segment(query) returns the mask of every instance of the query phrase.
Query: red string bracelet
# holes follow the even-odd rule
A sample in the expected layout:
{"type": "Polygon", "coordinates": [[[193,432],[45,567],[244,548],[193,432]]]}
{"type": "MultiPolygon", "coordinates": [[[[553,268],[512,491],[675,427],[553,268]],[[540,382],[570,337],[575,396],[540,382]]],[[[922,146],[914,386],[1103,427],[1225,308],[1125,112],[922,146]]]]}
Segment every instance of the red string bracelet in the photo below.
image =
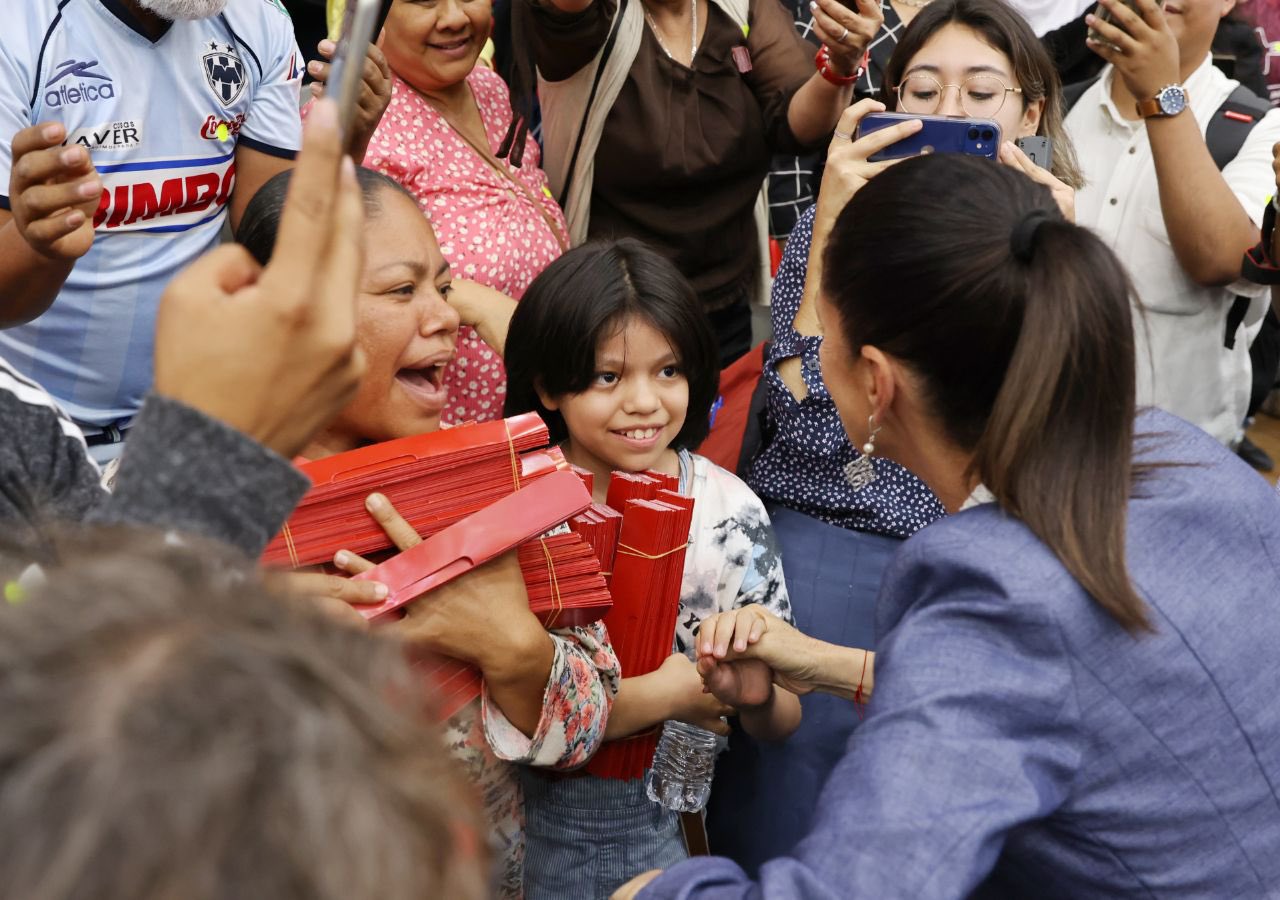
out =
{"type": "Polygon", "coordinates": [[[863,687],[865,679],[866,669],[869,653],[864,650],[864,659],[858,685],[855,691],[854,699],[855,709],[860,721],[864,718],[866,702],[863,693],[863,687]]]}

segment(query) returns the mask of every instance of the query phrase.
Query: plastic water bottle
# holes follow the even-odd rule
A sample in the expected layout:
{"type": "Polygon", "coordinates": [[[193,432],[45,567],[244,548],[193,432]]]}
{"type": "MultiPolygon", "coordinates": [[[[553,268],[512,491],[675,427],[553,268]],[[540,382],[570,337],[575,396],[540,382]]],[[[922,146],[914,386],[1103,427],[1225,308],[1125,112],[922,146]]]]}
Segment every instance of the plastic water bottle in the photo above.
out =
{"type": "Polygon", "coordinates": [[[677,812],[697,812],[706,805],[710,794],[715,763],[717,736],[712,732],[681,722],[672,720],[665,723],[646,783],[647,797],[664,807],[677,812]]]}

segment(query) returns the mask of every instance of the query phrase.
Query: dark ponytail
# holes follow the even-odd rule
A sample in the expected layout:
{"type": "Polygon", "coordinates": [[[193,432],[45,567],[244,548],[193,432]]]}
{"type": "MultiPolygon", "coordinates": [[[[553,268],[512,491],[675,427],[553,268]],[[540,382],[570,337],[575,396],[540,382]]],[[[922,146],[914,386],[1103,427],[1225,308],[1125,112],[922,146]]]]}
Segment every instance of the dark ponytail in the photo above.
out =
{"type": "Polygon", "coordinates": [[[838,219],[824,256],[823,292],[835,309],[851,350],[870,344],[903,362],[921,377],[928,404],[953,443],[972,454],[973,474],[994,494],[1000,504],[1048,545],[1081,586],[1125,628],[1134,632],[1150,628],[1146,608],[1129,581],[1125,558],[1126,511],[1133,474],[1135,371],[1130,281],[1115,255],[1092,233],[1063,220],[1048,190],[1008,167],[958,155],[931,155],[908,160],[878,175],[857,194],[838,219]]]}

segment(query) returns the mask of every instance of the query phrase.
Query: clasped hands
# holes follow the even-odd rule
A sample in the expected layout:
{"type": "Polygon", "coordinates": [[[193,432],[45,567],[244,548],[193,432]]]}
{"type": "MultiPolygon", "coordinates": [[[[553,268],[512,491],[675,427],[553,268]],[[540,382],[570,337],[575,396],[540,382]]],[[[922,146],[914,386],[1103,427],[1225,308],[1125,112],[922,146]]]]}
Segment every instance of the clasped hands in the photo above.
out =
{"type": "Polygon", "coordinates": [[[814,690],[817,673],[814,654],[808,651],[812,640],[790,624],[758,605],[752,604],[738,609],[710,616],[701,623],[696,637],[697,669],[706,690],[722,702],[739,710],[757,707],[771,700],[775,685],[801,696],[814,690]]]}

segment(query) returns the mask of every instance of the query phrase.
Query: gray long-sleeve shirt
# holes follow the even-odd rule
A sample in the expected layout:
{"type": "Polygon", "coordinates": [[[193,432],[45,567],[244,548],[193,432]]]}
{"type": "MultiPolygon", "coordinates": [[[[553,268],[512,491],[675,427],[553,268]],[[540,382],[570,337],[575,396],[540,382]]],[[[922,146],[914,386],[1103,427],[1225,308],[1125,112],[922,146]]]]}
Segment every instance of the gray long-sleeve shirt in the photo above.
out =
{"type": "Polygon", "coordinates": [[[46,392],[0,360],[0,528],[7,542],[24,543],[40,524],[67,522],[125,523],[177,530],[223,541],[256,558],[308,488],[308,481],[288,461],[239,432],[175,400],[151,394],[134,423],[112,494],[101,488],[99,470],[89,457],[81,434],[46,392]]]}

